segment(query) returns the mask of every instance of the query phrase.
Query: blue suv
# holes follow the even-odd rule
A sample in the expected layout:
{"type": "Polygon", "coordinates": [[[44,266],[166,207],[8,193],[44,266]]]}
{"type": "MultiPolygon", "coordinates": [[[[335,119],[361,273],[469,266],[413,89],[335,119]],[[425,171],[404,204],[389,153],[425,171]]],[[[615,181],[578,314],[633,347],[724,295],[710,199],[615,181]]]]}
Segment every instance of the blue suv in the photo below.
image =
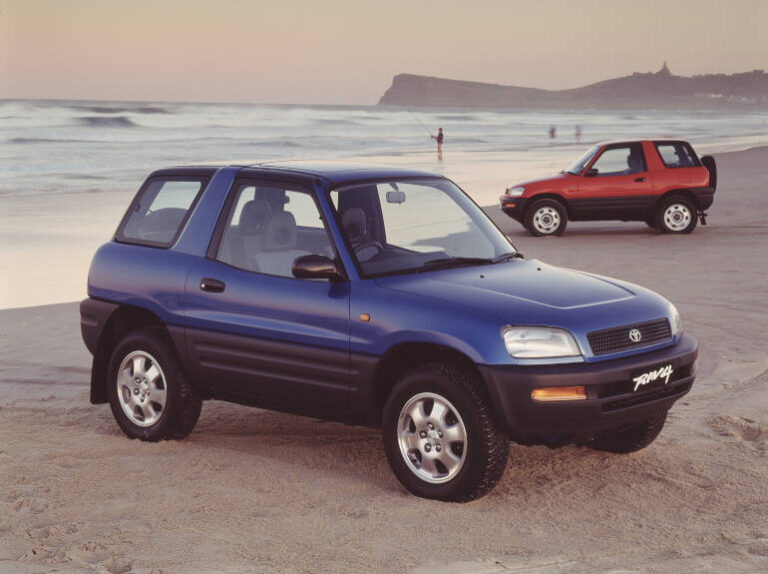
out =
{"type": "Polygon", "coordinates": [[[487,494],[502,476],[508,456],[508,441],[555,446],[574,443],[617,453],[633,452],[650,444],[661,431],[669,408],[693,385],[697,342],[683,333],[678,312],[669,301],[643,287],[525,259],[473,201],[451,181],[434,173],[333,163],[275,162],[245,166],[171,168],[152,173],[135,196],[112,241],[99,248],[90,267],[87,299],[81,303],[82,336],[92,355],[91,403],[109,403],[117,423],[129,437],[149,441],[184,438],[195,426],[204,399],[217,399],[356,424],[381,427],[386,455],[394,473],[407,490],[421,497],[463,502],[487,494]]]}

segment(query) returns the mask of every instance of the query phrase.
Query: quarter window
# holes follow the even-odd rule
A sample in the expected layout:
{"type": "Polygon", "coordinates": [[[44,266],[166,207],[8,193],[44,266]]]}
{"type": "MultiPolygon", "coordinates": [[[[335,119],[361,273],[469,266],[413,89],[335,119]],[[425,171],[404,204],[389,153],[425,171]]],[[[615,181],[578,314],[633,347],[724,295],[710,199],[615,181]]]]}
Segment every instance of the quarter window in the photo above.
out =
{"type": "Polygon", "coordinates": [[[117,241],[163,247],[170,247],[177,239],[207,179],[174,179],[154,178],[147,183],[129,209],[116,235],[117,241]]]}
{"type": "Polygon", "coordinates": [[[667,168],[694,167],[699,167],[699,162],[693,150],[686,144],[682,142],[671,142],[669,143],[657,143],[656,147],[663,162],[667,168]]]}

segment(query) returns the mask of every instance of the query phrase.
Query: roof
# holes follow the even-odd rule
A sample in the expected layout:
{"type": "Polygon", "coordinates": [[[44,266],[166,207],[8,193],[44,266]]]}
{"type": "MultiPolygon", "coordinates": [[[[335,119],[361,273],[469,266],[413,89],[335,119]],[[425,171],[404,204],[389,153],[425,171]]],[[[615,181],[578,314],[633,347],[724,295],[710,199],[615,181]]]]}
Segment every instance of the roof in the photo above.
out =
{"type": "Polygon", "coordinates": [[[388,166],[359,164],[350,162],[328,161],[294,160],[287,161],[275,161],[258,163],[247,166],[248,170],[307,175],[322,178],[332,183],[368,179],[389,179],[419,177],[443,178],[443,176],[426,171],[388,166]]]}
{"type": "Polygon", "coordinates": [[[211,176],[218,169],[226,167],[241,168],[241,175],[254,177],[265,176],[278,176],[296,180],[310,180],[319,178],[330,184],[382,179],[387,180],[410,178],[444,178],[444,176],[426,171],[388,166],[359,164],[349,162],[331,161],[287,160],[285,161],[273,161],[248,164],[234,164],[222,163],[200,164],[189,166],[178,166],[155,171],[150,175],[204,175],[211,176]]]}
{"type": "Polygon", "coordinates": [[[661,137],[659,138],[638,138],[632,139],[612,140],[599,142],[595,145],[603,146],[610,145],[626,144],[648,142],[656,144],[657,143],[689,143],[684,140],[666,137],[661,137]]]}

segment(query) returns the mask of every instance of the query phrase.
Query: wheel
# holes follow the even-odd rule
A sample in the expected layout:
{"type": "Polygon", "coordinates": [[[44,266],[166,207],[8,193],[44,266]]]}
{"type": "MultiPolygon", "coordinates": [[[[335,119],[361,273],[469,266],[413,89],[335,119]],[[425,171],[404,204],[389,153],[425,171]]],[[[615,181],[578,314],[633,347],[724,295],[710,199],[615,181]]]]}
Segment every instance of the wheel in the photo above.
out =
{"type": "Polygon", "coordinates": [[[637,424],[617,431],[613,430],[606,431],[596,437],[590,445],[593,449],[617,453],[630,453],[643,449],[652,443],[660,433],[666,421],[667,410],[637,424]]]}
{"type": "Polygon", "coordinates": [[[550,199],[543,199],[535,202],[526,210],[525,221],[525,226],[533,236],[561,235],[566,227],[568,219],[567,211],[560,202],[550,199]]]}
{"type": "Polygon", "coordinates": [[[453,365],[435,363],[423,366],[407,374],[398,381],[388,399],[383,412],[383,438],[386,455],[393,472],[405,488],[419,497],[449,501],[462,502],[479,498],[491,490],[503,474],[508,454],[508,440],[494,420],[487,399],[473,376],[453,365]]]}
{"type": "Polygon", "coordinates": [[[181,366],[165,334],[160,329],[142,329],[131,333],[121,340],[112,353],[108,370],[108,395],[113,416],[127,436],[147,441],[184,438],[193,430],[200,413],[202,402],[200,395],[185,379],[181,366]]]}
{"type": "Polygon", "coordinates": [[[656,211],[656,216],[655,221],[658,229],[666,233],[691,233],[696,227],[698,220],[696,209],[692,201],[684,196],[678,195],[662,200],[656,211]]]}

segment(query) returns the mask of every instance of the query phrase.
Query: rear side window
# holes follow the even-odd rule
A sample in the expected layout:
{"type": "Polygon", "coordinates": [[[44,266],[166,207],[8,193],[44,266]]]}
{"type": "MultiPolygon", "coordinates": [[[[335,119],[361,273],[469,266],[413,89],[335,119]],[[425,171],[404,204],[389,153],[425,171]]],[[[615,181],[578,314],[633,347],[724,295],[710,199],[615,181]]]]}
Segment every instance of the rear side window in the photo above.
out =
{"type": "Polygon", "coordinates": [[[170,247],[178,237],[207,180],[202,178],[153,178],[147,182],[134,201],[123,220],[116,236],[117,241],[160,247],[170,247]]]}
{"type": "Polygon", "coordinates": [[[655,145],[664,164],[668,168],[697,167],[700,165],[699,161],[692,149],[687,143],[683,142],[655,143],[655,145]]]}

